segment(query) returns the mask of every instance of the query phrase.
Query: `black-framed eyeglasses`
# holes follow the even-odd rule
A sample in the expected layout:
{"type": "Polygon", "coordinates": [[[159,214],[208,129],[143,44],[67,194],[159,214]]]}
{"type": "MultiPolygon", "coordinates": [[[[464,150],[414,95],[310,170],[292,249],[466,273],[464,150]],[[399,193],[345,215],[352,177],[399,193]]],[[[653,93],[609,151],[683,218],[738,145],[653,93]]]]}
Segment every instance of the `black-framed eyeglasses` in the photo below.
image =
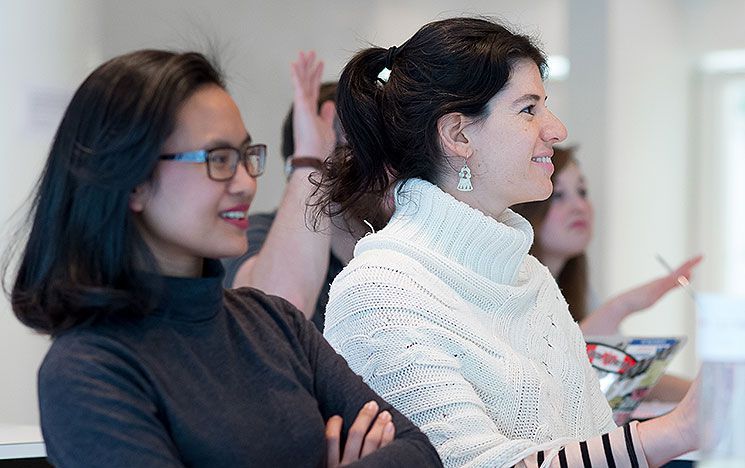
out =
{"type": "Polygon", "coordinates": [[[257,177],[263,174],[266,160],[266,145],[262,144],[245,145],[240,149],[232,147],[219,147],[207,150],[198,150],[173,154],[164,154],[160,156],[160,160],[170,160],[182,162],[206,163],[209,178],[216,181],[228,181],[235,175],[239,161],[243,163],[249,175],[257,177]]]}

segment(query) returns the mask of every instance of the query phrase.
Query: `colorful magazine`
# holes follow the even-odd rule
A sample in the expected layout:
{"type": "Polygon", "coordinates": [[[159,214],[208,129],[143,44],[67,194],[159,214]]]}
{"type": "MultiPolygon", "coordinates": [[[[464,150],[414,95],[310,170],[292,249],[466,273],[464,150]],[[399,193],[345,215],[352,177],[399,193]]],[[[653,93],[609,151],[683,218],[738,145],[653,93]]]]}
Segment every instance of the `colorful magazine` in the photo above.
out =
{"type": "Polygon", "coordinates": [[[673,355],[681,348],[685,341],[684,337],[635,337],[613,336],[595,336],[586,338],[588,356],[593,367],[597,373],[601,388],[610,404],[616,424],[621,425],[629,422],[632,413],[647,395],[663,374],[673,355]]]}

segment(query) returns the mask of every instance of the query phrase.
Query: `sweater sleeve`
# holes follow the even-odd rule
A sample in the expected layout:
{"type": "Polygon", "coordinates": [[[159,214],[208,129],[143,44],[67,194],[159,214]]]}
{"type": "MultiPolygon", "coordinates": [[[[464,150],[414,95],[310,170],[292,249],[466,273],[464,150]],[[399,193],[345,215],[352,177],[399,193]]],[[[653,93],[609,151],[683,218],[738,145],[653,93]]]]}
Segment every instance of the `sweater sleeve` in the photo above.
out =
{"type": "MultiPolygon", "coordinates": [[[[454,334],[450,325],[440,322],[459,314],[443,312],[455,305],[446,298],[429,293],[427,288],[405,274],[368,265],[339,278],[334,284],[327,312],[325,335],[333,347],[347,359],[353,370],[361,374],[368,384],[405,414],[426,433],[437,449],[445,466],[460,467],[508,467],[522,463],[530,467],[539,451],[557,451],[566,444],[579,443],[568,438],[555,439],[539,444],[527,439],[514,439],[507,436],[508,430],[497,424],[482,396],[466,377],[469,372],[483,372],[477,368],[465,369],[472,364],[461,355],[477,347],[463,348],[461,337],[454,334]]],[[[530,382],[505,382],[532,398],[530,382]]],[[[500,350],[483,344],[479,349],[491,354],[489,358],[501,361],[500,350]]],[[[510,360],[504,360],[505,375],[509,375],[510,360]]],[[[520,399],[508,401],[507,406],[520,405],[520,399]]],[[[491,411],[501,411],[497,406],[491,405],[491,411]]]]}
{"type": "Polygon", "coordinates": [[[568,443],[564,446],[550,451],[539,451],[530,455],[515,466],[522,468],[536,468],[549,466],[553,468],[584,467],[614,467],[649,468],[637,430],[638,421],[631,423],[605,434],[600,435],[584,441],[575,441],[568,443]]]}
{"type": "Polygon", "coordinates": [[[314,325],[297,312],[294,316],[299,338],[307,353],[311,366],[314,371],[314,388],[321,412],[326,422],[332,415],[340,415],[343,419],[342,450],[348,430],[365,403],[374,399],[378,404],[381,411],[388,410],[392,416],[396,432],[394,441],[349,466],[370,467],[410,467],[415,466],[438,467],[442,466],[439,456],[427,437],[413,423],[380,397],[351,370],[345,360],[335,352],[314,325]]]}
{"type": "Polygon", "coordinates": [[[48,458],[53,465],[60,467],[92,467],[96,466],[119,467],[145,466],[152,467],[182,467],[176,449],[166,431],[156,416],[156,409],[143,378],[124,358],[105,346],[61,337],[52,346],[39,371],[39,398],[41,422],[48,458]]]}
{"type": "MultiPolygon", "coordinates": [[[[337,335],[327,321],[326,335],[333,346],[350,361],[352,368],[363,375],[369,384],[394,405],[410,417],[429,437],[446,467],[492,467],[511,466],[528,455],[533,444],[526,440],[510,440],[504,436],[488,414],[484,403],[458,367],[455,358],[444,349],[428,340],[426,323],[420,323],[421,328],[411,330],[409,334],[399,334],[395,328],[388,333],[383,327],[368,344],[361,335],[343,337],[344,333],[337,335]]],[[[359,324],[360,329],[370,328],[372,323],[359,324]]],[[[356,326],[354,321],[345,324],[345,329],[356,326]]]]}

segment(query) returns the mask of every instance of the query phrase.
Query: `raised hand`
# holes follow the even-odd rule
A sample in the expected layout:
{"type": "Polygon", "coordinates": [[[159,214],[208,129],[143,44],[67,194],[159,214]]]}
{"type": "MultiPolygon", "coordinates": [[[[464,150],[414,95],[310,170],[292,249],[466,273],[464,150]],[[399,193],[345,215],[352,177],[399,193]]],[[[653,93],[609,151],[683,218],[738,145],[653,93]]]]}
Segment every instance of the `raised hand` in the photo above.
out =
{"type": "Polygon", "coordinates": [[[689,259],[675,270],[667,275],[651,281],[618,296],[614,299],[621,301],[625,308],[628,314],[650,307],[654,304],[663,296],[672,289],[680,285],[679,278],[690,279],[693,270],[701,261],[703,257],[699,255],[689,259]]]}
{"type": "Polygon", "coordinates": [[[336,137],[333,126],[336,112],[334,103],[330,101],[324,102],[319,113],[318,108],[319,92],[323,67],[323,62],[317,59],[314,51],[306,52],[300,52],[297,60],[291,63],[291,75],[294,88],[293,115],[293,129],[295,149],[295,155],[316,157],[323,160],[329,155],[336,145],[336,137]]]}
{"type": "Polygon", "coordinates": [[[680,285],[679,278],[690,279],[693,270],[701,261],[703,257],[699,255],[689,259],[672,272],[664,276],[643,284],[635,288],[618,295],[608,300],[595,311],[589,314],[580,324],[584,336],[595,335],[610,335],[618,333],[618,327],[623,319],[629,315],[652,306],[663,296],[672,289],[680,285]]]}
{"type": "Polygon", "coordinates": [[[343,419],[337,415],[330,417],[327,423],[325,435],[327,446],[328,459],[327,467],[334,468],[347,465],[364,457],[385,446],[393,440],[395,435],[395,428],[390,413],[386,411],[378,413],[379,407],[375,401],[370,401],[361,409],[349,430],[343,453],[340,453],[340,444],[343,419]]]}

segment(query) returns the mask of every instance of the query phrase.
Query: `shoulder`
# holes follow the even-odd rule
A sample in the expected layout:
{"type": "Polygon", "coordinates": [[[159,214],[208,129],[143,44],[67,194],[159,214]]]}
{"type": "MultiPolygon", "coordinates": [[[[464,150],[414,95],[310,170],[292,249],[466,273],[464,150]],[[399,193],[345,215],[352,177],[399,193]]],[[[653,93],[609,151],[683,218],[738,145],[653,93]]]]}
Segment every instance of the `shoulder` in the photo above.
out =
{"type": "Polygon", "coordinates": [[[40,402],[44,401],[46,396],[50,396],[56,401],[65,395],[79,394],[79,391],[90,392],[95,388],[114,387],[121,387],[124,382],[142,382],[145,374],[144,365],[137,351],[125,340],[118,339],[109,332],[108,327],[97,327],[81,326],[56,337],[39,368],[38,381],[40,402]]]}
{"type": "Polygon", "coordinates": [[[352,260],[332,284],[326,315],[324,335],[332,342],[345,336],[360,335],[391,327],[416,328],[423,326],[435,326],[440,323],[443,317],[451,317],[464,308],[463,299],[441,279],[416,260],[404,254],[388,250],[366,250],[352,260]]]}
{"type": "Polygon", "coordinates": [[[249,287],[233,289],[226,289],[224,298],[225,310],[240,322],[250,322],[252,328],[264,328],[268,327],[285,333],[289,332],[296,335],[303,332],[307,321],[302,313],[293,305],[283,298],[278,296],[267,294],[257,289],[249,287]]]}
{"type": "Polygon", "coordinates": [[[249,227],[248,232],[255,231],[268,231],[272,224],[276,216],[276,212],[272,212],[268,213],[258,213],[249,215],[249,227]]]}
{"type": "Polygon", "coordinates": [[[392,302],[408,305],[409,301],[399,302],[403,298],[414,299],[418,304],[423,296],[437,299],[438,301],[451,302],[456,298],[452,290],[434,273],[416,259],[404,253],[387,249],[364,250],[347,265],[333,282],[330,293],[331,299],[337,301],[344,299],[352,300],[356,298],[377,297],[381,303],[392,302]]]}

